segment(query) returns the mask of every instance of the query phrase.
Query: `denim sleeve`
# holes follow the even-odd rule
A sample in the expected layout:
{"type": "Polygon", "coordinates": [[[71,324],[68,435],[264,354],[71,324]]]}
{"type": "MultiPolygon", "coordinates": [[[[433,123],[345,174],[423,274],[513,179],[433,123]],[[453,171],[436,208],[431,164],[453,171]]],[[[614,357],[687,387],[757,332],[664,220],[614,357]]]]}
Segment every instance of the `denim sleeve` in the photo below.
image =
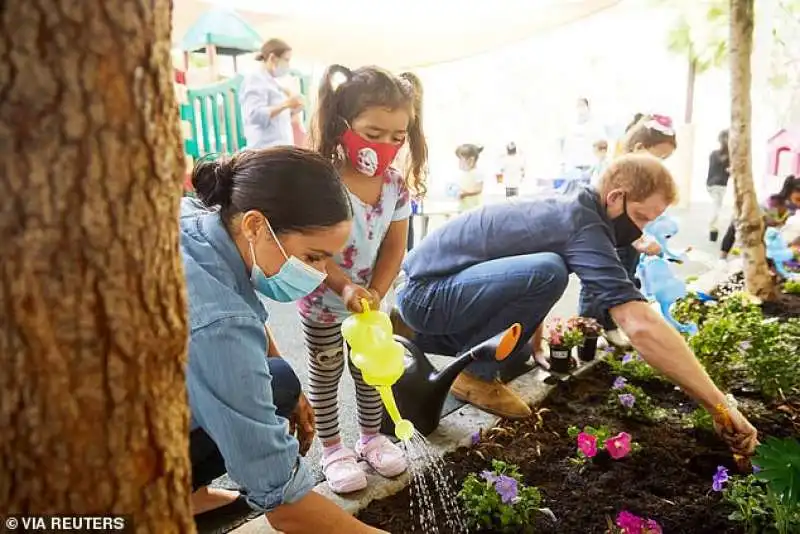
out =
{"type": "Polygon", "coordinates": [[[270,115],[270,107],[269,88],[261,85],[253,81],[245,80],[242,85],[242,92],[240,96],[243,119],[246,123],[259,125],[265,128],[268,126],[272,119],[270,115]]]}
{"type": "Polygon", "coordinates": [[[230,476],[245,488],[250,506],[257,510],[267,512],[284,503],[291,503],[303,497],[313,488],[314,482],[298,453],[299,445],[295,438],[289,435],[286,420],[277,416],[272,394],[271,377],[265,356],[266,340],[263,324],[255,317],[229,317],[217,321],[192,332],[189,347],[190,354],[187,378],[188,394],[193,416],[218,446],[230,476]]]}
{"type": "Polygon", "coordinates": [[[592,297],[596,304],[597,308],[604,311],[628,302],[645,300],[629,276],[619,257],[604,225],[598,222],[589,224],[581,228],[565,246],[563,257],[569,269],[577,274],[585,289],[592,297]]]}

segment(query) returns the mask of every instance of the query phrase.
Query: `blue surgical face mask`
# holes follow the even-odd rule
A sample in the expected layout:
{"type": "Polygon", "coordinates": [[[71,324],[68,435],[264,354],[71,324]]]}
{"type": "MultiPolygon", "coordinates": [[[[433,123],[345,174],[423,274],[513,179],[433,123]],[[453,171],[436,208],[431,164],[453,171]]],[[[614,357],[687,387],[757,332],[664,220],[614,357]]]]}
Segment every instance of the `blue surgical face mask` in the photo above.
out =
{"type": "Polygon", "coordinates": [[[273,73],[273,77],[278,78],[282,77],[289,72],[289,65],[286,63],[280,63],[274,67],[273,73]]]}
{"type": "Polygon", "coordinates": [[[257,264],[254,246],[251,240],[249,244],[252,266],[250,278],[255,290],[271,300],[285,303],[299,300],[315,290],[323,282],[327,275],[317,270],[293,256],[289,257],[267,221],[266,226],[286,260],[276,274],[268,277],[257,264]]]}

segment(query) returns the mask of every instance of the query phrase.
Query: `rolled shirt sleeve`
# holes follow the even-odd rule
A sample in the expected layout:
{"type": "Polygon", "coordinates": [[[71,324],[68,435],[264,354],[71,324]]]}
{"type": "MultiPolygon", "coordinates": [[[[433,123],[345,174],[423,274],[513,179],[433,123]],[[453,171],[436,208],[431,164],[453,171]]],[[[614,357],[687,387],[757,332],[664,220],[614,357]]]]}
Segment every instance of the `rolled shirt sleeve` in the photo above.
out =
{"type": "Polygon", "coordinates": [[[286,419],[277,416],[272,394],[271,377],[265,356],[267,345],[263,324],[255,317],[227,317],[191,332],[189,368],[187,375],[188,394],[195,420],[210,436],[219,448],[229,475],[247,490],[247,500],[254,509],[267,512],[284,503],[294,502],[306,495],[314,486],[314,481],[299,455],[298,441],[288,433],[286,419]]]}
{"type": "Polygon", "coordinates": [[[262,128],[266,128],[272,121],[269,96],[270,94],[269,87],[262,84],[258,83],[259,78],[253,77],[245,80],[242,84],[241,104],[244,122],[260,126],[262,128]]]}
{"type": "Polygon", "coordinates": [[[617,254],[605,224],[596,221],[580,228],[566,244],[563,257],[570,270],[576,273],[588,293],[592,295],[599,309],[607,310],[632,301],[645,301],[644,297],[629,277],[617,254]]]}

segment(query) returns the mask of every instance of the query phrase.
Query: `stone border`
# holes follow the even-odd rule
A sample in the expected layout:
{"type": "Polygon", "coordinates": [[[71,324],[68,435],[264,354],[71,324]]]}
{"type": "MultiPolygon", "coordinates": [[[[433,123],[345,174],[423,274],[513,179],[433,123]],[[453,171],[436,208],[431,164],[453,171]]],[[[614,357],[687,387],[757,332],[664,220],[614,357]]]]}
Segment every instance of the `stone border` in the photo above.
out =
{"type": "MultiPolygon", "coordinates": [[[[435,431],[427,439],[435,449],[443,455],[463,446],[470,446],[473,434],[478,431],[484,431],[496,426],[501,419],[468,404],[444,417],[435,431]]],[[[386,479],[375,473],[366,465],[368,486],[365,490],[345,496],[335,494],[328,487],[326,482],[319,483],[313,490],[327,497],[349,513],[355,514],[375,500],[386,498],[400,491],[408,485],[410,476],[406,473],[394,479],[386,479]]],[[[555,386],[547,384],[543,381],[552,375],[538,366],[532,370],[508,383],[528,404],[534,407],[541,403],[555,386]]],[[[262,515],[231,531],[232,534],[278,534],[262,515]]],[[[591,362],[583,363],[573,372],[573,376],[581,375],[601,360],[599,358],[591,362]]],[[[603,354],[600,349],[597,354],[603,354]]]]}

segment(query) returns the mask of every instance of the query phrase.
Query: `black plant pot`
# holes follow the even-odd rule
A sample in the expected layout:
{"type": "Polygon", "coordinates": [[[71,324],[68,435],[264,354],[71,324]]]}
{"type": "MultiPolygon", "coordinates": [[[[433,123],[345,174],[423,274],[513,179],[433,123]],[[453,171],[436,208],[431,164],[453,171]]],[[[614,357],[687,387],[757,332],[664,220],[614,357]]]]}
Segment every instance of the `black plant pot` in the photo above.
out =
{"type": "Polygon", "coordinates": [[[572,359],[571,358],[571,349],[567,347],[557,346],[550,346],[550,369],[555,372],[560,373],[567,373],[570,371],[572,359]]]}
{"type": "Polygon", "coordinates": [[[582,361],[587,362],[594,360],[596,356],[598,338],[596,335],[591,337],[585,337],[583,344],[579,347],[578,352],[579,359],[582,361]]]}

